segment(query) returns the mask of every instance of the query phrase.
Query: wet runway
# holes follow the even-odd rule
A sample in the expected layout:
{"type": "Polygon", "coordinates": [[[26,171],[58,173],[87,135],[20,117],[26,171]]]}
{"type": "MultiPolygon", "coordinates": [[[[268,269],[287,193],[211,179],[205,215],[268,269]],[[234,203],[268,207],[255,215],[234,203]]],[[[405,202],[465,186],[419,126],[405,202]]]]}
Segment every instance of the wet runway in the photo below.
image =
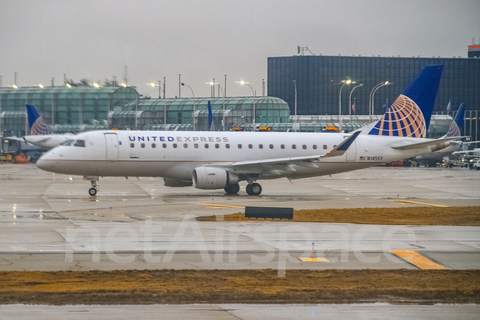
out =
{"type": "Polygon", "coordinates": [[[246,223],[219,222],[197,222],[193,217],[204,215],[221,215],[244,211],[243,206],[283,206],[298,209],[368,207],[395,207],[416,205],[397,201],[399,199],[436,205],[459,206],[480,205],[480,172],[463,169],[425,168],[393,168],[379,167],[326,177],[313,178],[294,181],[293,186],[287,179],[261,182],[265,193],[258,197],[247,196],[243,189],[238,196],[226,196],[222,190],[200,190],[193,188],[165,188],[161,179],[149,178],[134,179],[108,178],[99,180],[99,196],[91,198],[87,193],[89,183],[76,176],[55,175],[41,171],[33,165],[0,165],[0,270],[36,270],[151,269],[163,268],[184,269],[192,268],[215,269],[267,268],[282,269],[360,269],[364,268],[391,269],[403,268],[416,269],[414,265],[392,253],[393,250],[412,250],[448,269],[467,269],[480,267],[480,228],[447,226],[390,226],[254,221],[246,223]],[[315,241],[314,256],[323,258],[321,262],[306,262],[300,260],[312,256],[312,241],[315,241]]]}
{"type": "MultiPolygon", "coordinates": [[[[447,269],[467,269],[480,267],[480,228],[447,226],[384,226],[341,224],[270,222],[235,223],[221,221],[223,214],[243,212],[246,205],[292,207],[296,209],[414,206],[416,204],[398,202],[399,199],[436,205],[457,206],[480,206],[480,172],[463,169],[423,168],[373,168],[344,174],[293,181],[293,186],[287,179],[262,182],[263,194],[258,197],[247,196],[243,186],[238,196],[226,196],[222,190],[207,191],[190,188],[166,188],[160,179],[150,178],[133,179],[109,178],[99,180],[99,196],[92,198],[87,195],[89,183],[76,176],[55,175],[41,171],[33,165],[0,165],[0,270],[48,270],[181,269],[234,269],[267,268],[277,269],[280,277],[291,269],[396,269],[400,268],[417,269],[415,265],[393,254],[394,250],[412,251],[447,269]],[[196,222],[194,216],[219,215],[218,222],[196,222]],[[300,259],[311,257],[312,241],[316,242],[313,253],[321,262],[305,262],[300,259]]],[[[0,305],[1,319],[77,319],[92,318],[129,319],[134,317],[172,319],[283,319],[300,318],[323,319],[365,319],[369,318],[412,319],[476,319],[480,310],[478,305],[400,305],[378,304],[318,305],[208,305],[91,306],[61,306],[0,305]]]]}
{"type": "Polygon", "coordinates": [[[209,319],[230,319],[259,320],[282,319],[410,319],[429,319],[433,320],[444,319],[477,319],[480,311],[479,305],[392,305],[384,303],[377,303],[373,304],[336,304],[314,305],[252,305],[246,304],[164,305],[77,306],[42,306],[20,305],[0,305],[0,312],[2,319],[7,320],[13,319],[24,320],[44,318],[53,319],[67,319],[71,320],[80,319],[138,319],[140,314],[142,319],[192,319],[196,320],[209,319]]]}

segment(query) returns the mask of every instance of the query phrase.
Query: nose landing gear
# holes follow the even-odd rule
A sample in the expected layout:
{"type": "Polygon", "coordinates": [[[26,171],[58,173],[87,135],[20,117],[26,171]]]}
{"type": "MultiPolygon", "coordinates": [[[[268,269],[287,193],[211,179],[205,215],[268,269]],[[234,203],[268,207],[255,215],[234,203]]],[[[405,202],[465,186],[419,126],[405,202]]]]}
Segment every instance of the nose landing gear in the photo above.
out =
{"type": "Polygon", "coordinates": [[[98,191],[97,183],[96,183],[99,179],[99,177],[97,176],[88,176],[83,178],[85,179],[83,180],[90,180],[90,183],[91,187],[88,191],[89,195],[92,196],[96,196],[96,195],[98,191]]]}
{"type": "Polygon", "coordinates": [[[88,191],[90,196],[95,196],[97,193],[97,189],[94,187],[93,187],[88,190],[90,191],[88,191]]]}

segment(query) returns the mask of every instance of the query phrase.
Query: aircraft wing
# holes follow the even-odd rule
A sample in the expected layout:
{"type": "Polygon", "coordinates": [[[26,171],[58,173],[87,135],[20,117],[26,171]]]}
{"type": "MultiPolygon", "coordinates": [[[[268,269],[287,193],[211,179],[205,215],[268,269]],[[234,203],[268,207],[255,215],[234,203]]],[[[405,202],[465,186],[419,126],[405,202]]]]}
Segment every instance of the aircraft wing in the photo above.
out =
{"type": "Polygon", "coordinates": [[[349,137],[325,155],[318,155],[298,157],[282,158],[278,158],[258,160],[232,162],[219,165],[215,164],[211,164],[207,166],[229,168],[242,171],[263,171],[266,169],[270,171],[296,171],[291,165],[314,168],[319,168],[313,161],[323,158],[340,156],[344,154],[361,132],[356,132],[349,137]]]}
{"type": "Polygon", "coordinates": [[[7,137],[3,139],[7,140],[22,141],[22,142],[25,141],[23,138],[15,137],[7,137]]]}

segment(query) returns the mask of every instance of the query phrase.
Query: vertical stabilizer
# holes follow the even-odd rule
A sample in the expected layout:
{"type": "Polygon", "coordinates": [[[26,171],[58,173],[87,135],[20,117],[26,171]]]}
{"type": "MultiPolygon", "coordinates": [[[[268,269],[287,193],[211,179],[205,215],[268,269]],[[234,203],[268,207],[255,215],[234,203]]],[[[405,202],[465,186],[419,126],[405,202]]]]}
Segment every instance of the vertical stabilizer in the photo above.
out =
{"type": "Polygon", "coordinates": [[[375,125],[369,133],[371,135],[376,135],[397,136],[425,138],[426,137],[441,77],[443,66],[426,66],[421,72],[408,86],[404,91],[389,108],[381,119],[375,125]]]}
{"type": "Polygon", "coordinates": [[[33,135],[43,135],[52,134],[52,133],[41,116],[33,105],[26,105],[28,120],[30,128],[30,134],[33,135]]]}
{"type": "Polygon", "coordinates": [[[465,112],[465,103],[462,103],[459,108],[455,117],[454,121],[452,122],[446,135],[441,138],[454,137],[461,136],[461,132],[463,128],[465,112]]]}
{"type": "Polygon", "coordinates": [[[214,123],[213,119],[213,115],[211,107],[211,103],[212,102],[208,101],[208,130],[211,131],[215,131],[214,123]]]}

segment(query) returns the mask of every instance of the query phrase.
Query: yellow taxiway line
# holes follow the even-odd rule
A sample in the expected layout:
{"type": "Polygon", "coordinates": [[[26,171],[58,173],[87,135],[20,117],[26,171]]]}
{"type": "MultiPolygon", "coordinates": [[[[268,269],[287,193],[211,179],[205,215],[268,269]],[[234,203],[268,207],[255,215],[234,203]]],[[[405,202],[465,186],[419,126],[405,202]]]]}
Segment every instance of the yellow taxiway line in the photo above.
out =
{"type": "Polygon", "coordinates": [[[408,262],[421,269],[429,270],[433,270],[446,269],[445,267],[435,262],[412,250],[395,250],[390,252],[408,262]]]}
{"type": "Polygon", "coordinates": [[[329,262],[329,260],[325,258],[321,257],[299,257],[300,260],[304,262],[329,262]]]}
{"type": "Polygon", "coordinates": [[[419,204],[432,206],[439,207],[449,207],[446,205],[434,204],[421,202],[405,200],[401,200],[399,199],[396,201],[401,202],[408,203],[419,204]]]}

